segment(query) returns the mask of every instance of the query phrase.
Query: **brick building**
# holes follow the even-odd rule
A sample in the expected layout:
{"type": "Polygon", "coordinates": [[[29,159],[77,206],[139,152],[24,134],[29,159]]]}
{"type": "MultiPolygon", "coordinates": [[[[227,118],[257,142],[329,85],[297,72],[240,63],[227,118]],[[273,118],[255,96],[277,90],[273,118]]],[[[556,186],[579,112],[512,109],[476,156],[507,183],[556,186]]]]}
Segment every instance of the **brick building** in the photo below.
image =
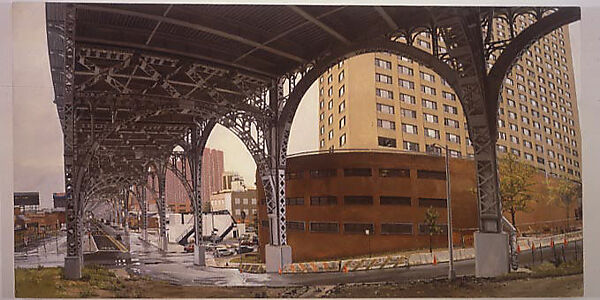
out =
{"type": "MultiPolygon", "coordinates": [[[[447,224],[444,157],[397,151],[354,151],[350,152],[336,151],[336,152],[290,157],[287,161],[286,197],[287,201],[287,242],[292,248],[293,261],[346,257],[428,247],[429,240],[424,223],[425,211],[431,206],[439,211],[438,224],[447,224]],[[369,236],[365,235],[365,229],[369,229],[369,236]]],[[[472,245],[472,233],[478,227],[476,198],[475,165],[472,159],[452,158],[450,162],[451,189],[453,216],[454,240],[456,247],[472,245]]],[[[531,226],[564,227],[566,212],[541,198],[531,204],[531,212],[516,214],[517,227],[522,230],[529,230],[531,226]]],[[[269,240],[269,225],[262,186],[258,180],[258,187],[260,227],[259,231],[260,253],[264,259],[264,246],[269,240]]],[[[541,172],[536,174],[539,184],[534,188],[537,195],[545,195],[545,175],[541,172]]],[[[446,247],[447,236],[446,232],[434,237],[434,247],[446,247]]],[[[568,212],[570,218],[574,218],[574,210],[568,212]]]]}

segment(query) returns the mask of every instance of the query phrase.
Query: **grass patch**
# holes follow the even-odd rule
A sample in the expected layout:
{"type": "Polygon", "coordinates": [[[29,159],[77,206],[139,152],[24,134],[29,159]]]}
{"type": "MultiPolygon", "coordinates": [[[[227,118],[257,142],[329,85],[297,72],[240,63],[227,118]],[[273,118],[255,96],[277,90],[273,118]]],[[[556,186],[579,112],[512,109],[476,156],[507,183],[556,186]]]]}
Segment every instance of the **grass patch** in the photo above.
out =
{"type": "Polygon", "coordinates": [[[577,261],[570,261],[558,264],[558,265],[548,262],[544,262],[541,264],[530,267],[531,273],[510,273],[504,276],[499,277],[498,280],[509,279],[532,278],[537,278],[552,277],[572,275],[579,274],[583,274],[583,263],[582,259],[577,261]]]}
{"type": "Polygon", "coordinates": [[[17,268],[15,271],[15,296],[21,298],[34,298],[38,297],[57,298],[66,297],[66,285],[60,281],[62,281],[62,269],[56,268],[47,268],[27,269],[17,268]]]}
{"type": "Polygon", "coordinates": [[[94,297],[114,297],[116,293],[123,290],[127,287],[122,280],[116,277],[112,271],[100,266],[85,266],[82,271],[82,276],[81,280],[68,280],[63,277],[63,268],[57,268],[17,269],[15,269],[15,296],[21,298],[54,298],[77,297],[83,298],[94,297]]]}

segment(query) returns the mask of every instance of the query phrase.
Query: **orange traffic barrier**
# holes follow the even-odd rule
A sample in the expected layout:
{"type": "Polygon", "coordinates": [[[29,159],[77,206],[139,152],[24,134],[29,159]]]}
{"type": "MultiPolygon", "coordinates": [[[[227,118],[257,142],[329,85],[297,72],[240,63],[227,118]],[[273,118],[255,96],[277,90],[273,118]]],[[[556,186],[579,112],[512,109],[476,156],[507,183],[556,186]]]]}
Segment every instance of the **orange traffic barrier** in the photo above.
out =
{"type": "Polygon", "coordinates": [[[282,273],[282,269],[280,267],[278,271],[279,275],[283,274],[282,273]]]}
{"type": "Polygon", "coordinates": [[[343,272],[346,273],[348,273],[348,269],[347,266],[344,266],[343,268],[343,272]]]}
{"type": "Polygon", "coordinates": [[[567,242],[566,236],[563,240],[564,245],[567,246],[568,244],[568,240],[567,242]]]}
{"type": "Polygon", "coordinates": [[[437,265],[437,259],[435,255],[433,257],[433,265],[437,265]]]}
{"type": "Polygon", "coordinates": [[[553,249],[555,246],[553,239],[551,239],[550,245],[553,249]]]}
{"type": "Polygon", "coordinates": [[[517,253],[520,253],[521,251],[520,245],[517,244],[517,253]]]}

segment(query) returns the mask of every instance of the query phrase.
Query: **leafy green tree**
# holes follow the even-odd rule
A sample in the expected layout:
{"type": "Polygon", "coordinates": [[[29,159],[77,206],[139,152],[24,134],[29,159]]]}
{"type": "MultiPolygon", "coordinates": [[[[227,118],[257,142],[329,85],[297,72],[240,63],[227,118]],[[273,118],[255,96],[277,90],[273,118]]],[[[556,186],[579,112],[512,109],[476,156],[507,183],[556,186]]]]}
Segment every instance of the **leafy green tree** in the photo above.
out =
{"type": "Polygon", "coordinates": [[[560,178],[547,183],[549,192],[549,199],[550,203],[555,204],[564,208],[565,208],[567,223],[567,227],[569,227],[569,216],[571,208],[574,204],[582,195],[582,187],[580,183],[574,182],[568,179],[560,178]]]}
{"type": "Polygon", "coordinates": [[[439,216],[439,212],[431,206],[430,206],[425,213],[425,220],[424,220],[426,227],[428,231],[429,239],[429,249],[431,254],[432,252],[432,236],[438,234],[442,232],[442,230],[441,226],[437,224],[437,223],[439,216]]]}
{"type": "Polygon", "coordinates": [[[534,176],[536,172],[535,168],[519,161],[518,157],[511,153],[498,158],[499,164],[498,164],[500,179],[500,195],[502,202],[503,212],[509,212],[511,217],[512,224],[516,227],[516,220],[515,216],[517,211],[528,211],[529,202],[534,199],[533,195],[532,186],[535,185],[534,176]]]}

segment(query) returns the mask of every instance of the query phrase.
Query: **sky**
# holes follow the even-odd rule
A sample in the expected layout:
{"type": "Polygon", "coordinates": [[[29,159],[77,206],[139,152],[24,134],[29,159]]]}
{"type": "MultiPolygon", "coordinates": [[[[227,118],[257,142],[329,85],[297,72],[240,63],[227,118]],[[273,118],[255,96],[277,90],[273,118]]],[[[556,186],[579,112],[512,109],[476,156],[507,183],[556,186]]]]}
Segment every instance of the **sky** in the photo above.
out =
{"type": "MultiPolygon", "coordinates": [[[[40,191],[41,207],[52,207],[52,192],[64,192],[62,133],[55,105],[53,103],[53,93],[49,66],[45,28],[45,12],[43,3],[14,3],[13,8],[13,116],[14,148],[14,191],[40,191]]],[[[226,171],[235,171],[242,175],[247,183],[254,184],[256,166],[251,156],[241,141],[227,128],[217,125],[209,137],[207,147],[224,151],[224,167],[226,171]]],[[[293,153],[318,149],[318,129],[317,92],[314,83],[300,104],[292,127],[288,153],[293,153]]]]}
{"type": "MultiPolygon", "coordinates": [[[[62,134],[55,106],[52,102],[53,98],[45,32],[44,3],[14,3],[13,8],[13,53],[14,145],[14,191],[40,191],[41,207],[52,207],[52,193],[64,191],[62,152],[62,134]]],[[[288,154],[318,149],[318,124],[317,89],[315,83],[302,100],[293,123],[289,144],[288,154]]],[[[247,183],[254,184],[256,166],[250,154],[240,140],[229,130],[218,125],[210,136],[206,147],[222,150],[224,154],[224,166],[226,171],[235,171],[242,175],[247,183]]],[[[573,53],[579,53],[580,22],[572,24],[573,53]]],[[[575,73],[579,68],[579,56],[575,54],[575,73]]],[[[576,80],[577,89],[581,85],[576,80]]]]}

